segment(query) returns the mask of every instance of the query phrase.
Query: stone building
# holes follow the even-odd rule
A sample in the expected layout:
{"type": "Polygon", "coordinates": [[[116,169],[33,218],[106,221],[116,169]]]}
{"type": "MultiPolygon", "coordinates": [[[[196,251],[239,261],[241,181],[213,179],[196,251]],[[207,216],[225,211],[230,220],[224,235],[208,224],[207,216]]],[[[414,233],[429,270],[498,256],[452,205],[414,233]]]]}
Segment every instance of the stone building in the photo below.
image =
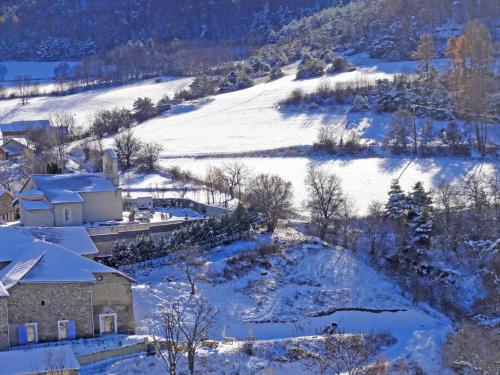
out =
{"type": "Polygon", "coordinates": [[[17,214],[18,214],[17,210],[13,205],[14,197],[9,191],[4,189],[0,187],[0,222],[7,221],[13,221],[17,219],[17,214]]]}
{"type": "Polygon", "coordinates": [[[17,197],[18,199],[21,225],[56,227],[81,225],[87,223],[114,221],[121,221],[123,212],[122,193],[119,183],[117,157],[113,150],[106,150],[103,155],[103,173],[62,174],[56,175],[34,175],[25,183],[17,197]]]}
{"type": "Polygon", "coordinates": [[[84,228],[46,228],[0,227],[0,317],[0,350],[14,346],[32,343],[90,337],[112,333],[135,333],[135,327],[131,287],[132,279],[115,269],[103,265],[85,257],[89,251],[88,240],[82,241],[81,248],[78,239],[78,230],[85,232],[84,228]],[[31,234],[31,242],[26,241],[31,234]]]}
{"type": "Polygon", "coordinates": [[[30,149],[26,140],[22,138],[11,138],[6,141],[0,147],[0,160],[8,160],[13,158],[22,156],[29,157],[32,155],[32,150],[30,149]]]}

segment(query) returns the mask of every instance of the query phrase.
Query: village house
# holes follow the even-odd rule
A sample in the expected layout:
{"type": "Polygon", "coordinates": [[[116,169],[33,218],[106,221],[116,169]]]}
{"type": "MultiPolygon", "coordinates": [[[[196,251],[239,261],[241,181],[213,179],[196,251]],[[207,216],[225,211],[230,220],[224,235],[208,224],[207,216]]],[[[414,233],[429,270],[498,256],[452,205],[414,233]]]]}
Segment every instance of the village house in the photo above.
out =
{"type": "Polygon", "coordinates": [[[33,132],[44,131],[51,134],[53,128],[50,125],[50,120],[27,120],[25,121],[16,121],[9,123],[4,124],[0,124],[0,128],[1,138],[3,139],[3,143],[7,142],[10,138],[29,138],[33,132]]]}
{"type": "Polygon", "coordinates": [[[34,175],[25,183],[17,197],[19,206],[21,225],[30,226],[76,226],[88,223],[115,221],[121,221],[123,217],[122,191],[119,186],[118,166],[117,157],[113,150],[109,149],[103,153],[103,173],[60,174],[56,175],[34,175]]]}
{"type": "Polygon", "coordinates": [[[0,188],[0,222],[8,221],[12,221],[16,220],[17,216],[17,209],[13,205],[14,200],[14,196],[6,189],[0,188]]]}
{"type": "Polygon", "coordinates": [[[32,154],[32,150],[28,146],[27,140],[23,138],[10,138],[4,142],[2,146],[0,146],[0,160],[8,160],[14,157],[18,157],[23,156],[27,157],[32,154]]]}
{"type": "Polygon", "coordinates": [[[22,350],[16,350],[0,352],[0,368],[2,374],[15,375],[75,375],[79,374],[80,365],[73,351],[69,345],[63,345],[54,347],[44,347],[22,350]]]}
{"type": "Polygon", "coordinates": [[[135,330],[131,285],[133,280],[119,271],[96,262],[86,257],[96,252],[84,228],[32,228],[16,226],[18,227],[0,227],[0,351],[15,346],[43,342],[81,338],[89,338],[98,335],[118,333],[133,334],[135,330]]]}

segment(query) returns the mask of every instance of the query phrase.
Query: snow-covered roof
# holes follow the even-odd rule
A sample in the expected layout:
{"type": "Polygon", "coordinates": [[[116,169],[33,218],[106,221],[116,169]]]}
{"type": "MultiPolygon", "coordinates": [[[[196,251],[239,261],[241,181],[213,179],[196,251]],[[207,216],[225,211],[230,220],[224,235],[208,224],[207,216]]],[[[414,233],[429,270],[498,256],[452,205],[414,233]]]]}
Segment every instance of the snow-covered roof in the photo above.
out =
{"type": "Polygon", "coordinates": [[[115,152],[112,148],[109,148],[105,150],[105,153],[110,157],[113,159],[117,159],[118,158],[115,152]]]}
{"type": "Polygon", "coordinates": [[[0,132],[4,133],[9,132],[21,132],[30,130],[43,129],[50,129],[50,120],[30,120],[28,121],[15,121],[10,123],[4,124],[0,124],[0,132]]]}
{"type": "Polygon", "coordinates": [[[25,247],[23,252],[15,259],[0,271],[0,281],[7,290],[17,284],[48,283],[67,283],[71,282],[84,283],[92,283],[96,281],[95,273],[115,273],[132,280],[127,276],[117,270],[79,255],[61,246],[49,242],[36,240],[29,245],[25,247]]]}
{"type": "Polygon", "coordinates": [[[0,187],[0,196],[1,198],[4,194],[8,194],[9,196],[13,196],[12,195],[9,191],[5,189],[0,187]]]}
{"type": "Polygon", "coordinates": [[[97,254],[98,251],[84,227],[35,227],[13,226],[7,226],[5,227],[0,227],[0,261],[11,261],[17,258],[23,252],[24,248],[31,246],[34,240],[42,240],[59,245],[77,254],[86,255],[97,254]]]}
{"type": "Polygon", "coordinates": [[[54,371],[60,371],[79,370],[80,366],[73,351],[68,344],[63,346],[43,347],[34,349],[22,350],[15,350],[0,352],[0,368],[2,374],[15,375],[20,375],[38,373],[42,373],[54,371]],[[49,368],[48,364],[49,358],[51,363],[55,364],[57,368],[49,368]]]}
{"type": "Polygon", "coordinates": [[[38,189],[34,188],[33,188],[18,194],[18,197],[21,198],[44,198],[44,196],[43,192],[38,189]]]}
{"type": "Polygon", "coordinates": [[[107,176],[102,173],[83,173],[81,174],[40,175],[33,175],[31,178],[35,184],[44,194],[51,203],[81,203],[83,200],[79,193],[90,192],[116,191],[116,187],[109,180],[107,176]]]}
{"type": "Polygon", "coordinates": [[[8,297],[9,295],[8,291],[6,289],[2,283],[1,281],[0,283],[0,298],[8,297]]]}
{"type": "Polygon", "coordinates": [[[20,201],[22,205],[27,211],[44,210],[49,210],[51,207],[50,203],[46,200],[45,199],[41,200],[22,200],[24,199],[20,200],[20,201]]]}
{"type": "Polygon", "coordinates": [[[23,153],[27,148],[28,150],[27,142],[25,139],[21,138],[12,138],[8,140],[0,147],[8,154],[13,155],[19,155],[23,153]]]}

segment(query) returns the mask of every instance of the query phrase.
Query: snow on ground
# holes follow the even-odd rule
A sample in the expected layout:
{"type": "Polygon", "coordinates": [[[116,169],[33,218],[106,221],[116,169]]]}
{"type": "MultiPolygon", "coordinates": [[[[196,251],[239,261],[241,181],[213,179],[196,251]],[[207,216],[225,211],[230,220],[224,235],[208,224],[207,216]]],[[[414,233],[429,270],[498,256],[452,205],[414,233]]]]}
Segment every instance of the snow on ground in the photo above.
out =
{"type": "Polygon", "coordinates": [[[68,112],[74,114],[79,125],[88,126],[88,118],[101,109],[110,109],[116,107],[123,107],[131,109],[135,100],[140,97],[150,97],[155,103],[165,95],[173,96],[176,92],[185,88],[189,85],[192,80],[191,78],[164,78],[162,82],[156,83],[151,79],[123,86],[106,88],[86,91],[81,93],[59,97],[52,97],[44,96],[29,99],[28,105],[21,106],[18,99],[0,101],[0,122],[3,123],[18,120],[48,119],[52,114],[59,112],[68,112]]]}
{"type": "MultiPolygon", "coordinates": [[[[341,330],[354,333],[389,333],[398,340],[395,344],[385,349],[382,354],[391,359],[403,358],[416,361],[430,373],[438,373],[440,357],[439,348],[450,325],[447,319],[427,308],[416,307],[409,300],[402,296],[399,288],[385,280],[372,269],[343,249],[323,246],[318,240],[304,238],[292,229],[287,229],[278,236],[294,242],[281,243],[284,249],[283,255],[269,258],[270,265],[257,264],[243,271],[233,278],[224,277],[235,270],[226,264],[227,259],[242,252],[255,249],[260,244],[270,240],[268,235],[261,235],[255,240],[247,240],[216,248],[207,253],[206,277],[197,283],[198,292],[212,304],[221,308],[217,321],[210,333],[211,338],[219,340],[224,336],[242,339],[251,333],[257,340],[276,340],[315,335],[324,328],[334,322],[338,323],[341,330]],[[371,312],[354,310],[359,308],[384,310],[397,309],[402,310],[395,312],[371,312]],[[352,310],[327,314],[329,309],[347,308],[352,310]]],[[[174,263],[135,276],[139,283],[133,287],[135,310],[138,334],[160,333],[155,323],[155,317],[160,305],[177,297],[188,297],[190,288],[179,265],[174,263]]],[[[132,373],[148,368],[148,372],[160,373],[163,368],[158,360],[139,360],[129,359],[106,368],[102,372],[123,374],[132,373]]],[[[270,358],[246,358],[243,362],[244,366],[243,373],[250,372],[256,361],[269,368],[273,363],[270,358]]],[[[235,356],[226,366],[235,364],[235,356]]],[[[302,373],[298,372],[284,372],[282,367],[278,373],[302,373]]],[[[218,371],[228,370],[223,366],[218,371]]]]}
{"type": "Polygon", "coordinates": [[[294,200],[296,208],[300,208],[307,196],[306,188],[304,180],[310,165],[318,166],[331,173],[335,173],[342,178],[344,191],[353,199],[354,205],[360,214],[365,213],[371,201],[378,200],[385,202],[392,179],[399,178],[402,188],[409,189],[416,181],[422,181],[427,188],[433,187],[442,179],[449,181],[469,173],[487,172],[500,169],[500,164],[461,158],[428,158],[414,159],[405,157],[371,158],[310,158],[302,157],[280,158],[259,158],[245,157],[243,158],[227,158],[199,159],[187,158],[162,160],[162,165],[169,167],[176,166],[184,170],[190,170],[196,175],[203,176],[209,166],[220,166],[225,163],[236,161],[243,163],[254,173],[274,173],[291,182],[294,190],[294,200]]]}

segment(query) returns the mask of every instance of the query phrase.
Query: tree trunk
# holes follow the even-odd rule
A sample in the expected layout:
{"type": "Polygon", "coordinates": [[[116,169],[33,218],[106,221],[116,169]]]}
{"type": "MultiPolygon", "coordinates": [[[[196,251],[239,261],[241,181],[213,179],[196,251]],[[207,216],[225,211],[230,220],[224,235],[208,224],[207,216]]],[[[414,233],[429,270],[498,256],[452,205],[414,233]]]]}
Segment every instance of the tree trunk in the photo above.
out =
{"type": "Polygon", "coordinates": [[[195,352],[193,348],[189,348],[191,349],[188,349],[188,363],[189,371],[191,375],[194,375],[195,367],[195,352]]]}

